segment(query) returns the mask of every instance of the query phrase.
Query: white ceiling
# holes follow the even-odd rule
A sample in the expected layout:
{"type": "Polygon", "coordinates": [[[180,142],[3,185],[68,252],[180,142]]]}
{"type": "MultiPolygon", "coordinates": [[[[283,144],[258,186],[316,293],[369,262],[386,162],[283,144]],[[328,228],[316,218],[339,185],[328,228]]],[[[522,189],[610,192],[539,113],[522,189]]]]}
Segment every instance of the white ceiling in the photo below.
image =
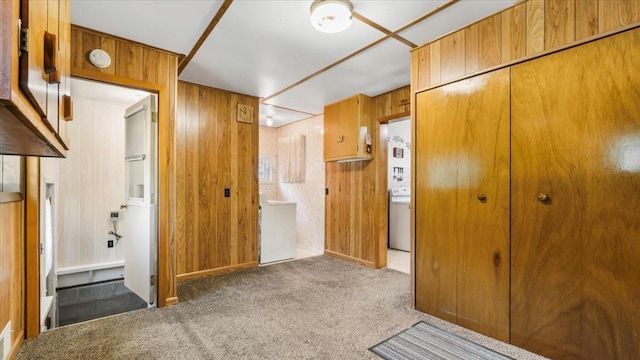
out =
{"type": "MultiPolygon", "coordinates": [[[[260,121],[263,125],[267,115],[273,116],[275,127],[323,113],[323,106],[358,93],[374,96],[410,84],[410,53],[411,47],[393,38],[389,38],[345,61],[345,57],[385,37],[384,33],[356,19],[346,31],[334,34],[320,33],[313,28],[309,20],[309,10],[313,0],[235,0],[179,77],[182,80],[259,97],[263,99],[260,109],[260,121]]],[[[94,0],[71,0],[72,23],[185,55],[189,53],[223,4],[223,0],[203,1],[154,0],[150,1],[94,0]]],[[[501,10],[514,4],[517,0],[462,0],[398,33],[418,46],[501,10]]],[[[399,1],[367,0],[351,0],[355,12],[391,31],[397,31],[449,1],[443,0],[434,1],[418,0],[399,1]]]]}

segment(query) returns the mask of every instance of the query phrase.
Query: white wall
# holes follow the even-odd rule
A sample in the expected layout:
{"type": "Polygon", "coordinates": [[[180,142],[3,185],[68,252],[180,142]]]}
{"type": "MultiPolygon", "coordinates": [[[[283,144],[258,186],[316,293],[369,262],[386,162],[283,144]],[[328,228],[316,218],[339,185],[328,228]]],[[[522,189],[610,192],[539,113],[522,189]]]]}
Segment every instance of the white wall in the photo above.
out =
{"type": "Polygon", "coordinates": [[[411,171],[411,134],[410,119],[389,123],[388,126],[388,187],[390,188],[403,186],[406,187],[410,187],[411,171]],[[393,157],[393,148],[399,148],[403,150],[403,158],[397,158],[393,157]],[[403,168],[402,180],[394,177],[394,168],[403,168]]]}
{"type": "MultiPolygon", "coordinates": [[[[123,260],[123,238],[115,248],[107,248],[107,241],[115,238],[107,233],[113,229],[109,211],[117,211],[125,200],[124,133],[124,113],[127,106],[103,101],[74,97],[74,120],[67,124],[70,140],[70,147],[67,158],[58,160],[59,200],[57,268],[59,268],[123,260]]],[[[124,228],[124,220],[122,216],[117,225],[119,234],[124,228]]]]}
{"type": "MultiPolygon", "coordinates": [[[[278,178],[276,194],[268,196],[269,199],[292,201],[297,202],[297,247],[317,253],[323,253],[324,249],[325,187],[325,165],[323,159],[323,116],[320,115],[275,129],[260,126],[260,151],[275,151],[277,155],[277,144],[279,138],[294,136],[305,135],[306,139],[305,183],[280,183],[278,178]],[[273,137],[273,130],[277,130],[277,136],[273,137]]],[[[267,193],[272,190],[261,185],[260,192],[267,193]]]]}

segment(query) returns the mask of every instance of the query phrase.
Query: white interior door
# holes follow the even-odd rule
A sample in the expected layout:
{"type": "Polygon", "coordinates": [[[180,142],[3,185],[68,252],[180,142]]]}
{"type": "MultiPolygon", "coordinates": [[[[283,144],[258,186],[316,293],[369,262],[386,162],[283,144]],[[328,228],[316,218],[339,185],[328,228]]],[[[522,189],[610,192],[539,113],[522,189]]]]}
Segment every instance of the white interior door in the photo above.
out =
{"type": "Polygon", "coordinates": [[[157,243],[156,201],[157,185],[157,123],[153,121],[156,113],[155,97],[151,95],[130,107],[125,112],[125,163],[126,167],[125,176],[126,211],[122,213],[126,216],[124,235],[122,239],[125,251],[125,286],[135,293],[151,305],[155,304],[156,293],[157,243]]]}

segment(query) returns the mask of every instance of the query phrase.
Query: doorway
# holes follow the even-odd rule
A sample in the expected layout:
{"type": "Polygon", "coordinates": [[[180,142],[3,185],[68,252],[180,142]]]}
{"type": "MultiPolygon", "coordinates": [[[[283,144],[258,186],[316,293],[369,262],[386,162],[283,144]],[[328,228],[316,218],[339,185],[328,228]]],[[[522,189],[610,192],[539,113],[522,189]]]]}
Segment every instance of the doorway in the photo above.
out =
{"type": "Polygon", "coordinates": [[[385,143],[380,146],[383,165],[380,170],[380,176],[385,176],[387,185],[385,190],[387,198],[388,209],[387,214],[387,267],[396,270],[406,273],[410,273],[410,211],[411,169],[411,126],[409,117],[404,117],[379,124],[380,136],[380,141],[385,143]]]}
{"type": "MultiPolygon", "coordinates": [[[[153,263],[148,269],[152,275],[156,273],[157,236],[152,234],[149,252],[137,251],[141,261],[129,261],[126,257],[128,243],[133,243],[131,225],[140,224],[140,220],[131,221],[131,198],[127,192],[126,179],[127,173],[136,174],[143,161],[136,162],[135,171],[131,171],[133,162],[125,163],[127,123],[125,113],[140,112],[130,107],[145,98],[157,96],[140,90],[73,78],[72,85],[74,92],[74,121],[68,124],[71,148],[66,159],[43,159],[41,165],[41,178],[46,178],[47,189],[54,185],[57,200],[51,207],[51,212],[55,214],[53,237],[55,300],[50,313],[50,327],[61,326],[137,309],[153,306],[157,303],[155,296],[148,293],[137,294],[124,284],[130,277],[126,275],[127,263],[153,263]]],[[[142,198],[151,199],[156,196],[151,190],[157,183],[157,170],[148,170],[147,179],[143,170],[144,185],[138,180],[135,189],[143,189],[141,194],[135,194],[139,203],[142,198]]],[[[150,145],[155,151],[135,151],[151,164],[157,164],[157,142],[151,141],[150,145]]],[[[157,226],[156,216],[152,216],[150,229],[154,231],[157,226]]],[[[154,284],[151,276],[146,278],[146,285],[154,284]]],[[[41,282],[51,277],[43,276],[41,282]]]]}

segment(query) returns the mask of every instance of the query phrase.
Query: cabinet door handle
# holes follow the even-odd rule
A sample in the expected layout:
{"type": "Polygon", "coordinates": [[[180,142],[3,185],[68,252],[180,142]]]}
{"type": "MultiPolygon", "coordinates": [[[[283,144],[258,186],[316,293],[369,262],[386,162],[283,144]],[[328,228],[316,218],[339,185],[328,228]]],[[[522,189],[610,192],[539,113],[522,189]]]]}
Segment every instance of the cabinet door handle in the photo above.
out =
{"type": "Polygon", "coordinates": [[[342,143],[344,140],[344,136],[340,135],[341,136],[337,136],[337,143],[342,143]]]}
{"type": "Polygon", "coordinates": [[[44,40],[44,63],[43,65],[45,74],[51,74],[57,71],[57,39],[56,35],[45,31],[44,40]]]}
{"type": "Polygon", "coordinates": [[[481,202],[483,202],[483,203],[487,201],[487,198],[485,194],[484,193],[480,193],[477,195],[477,199],[481,202]]]}
{"type": "Polygon", "coordinates": [[[546,203],[550,201],[550,199],[548,195],[543,193],[539,193],[539,195],[537,197],[540,202],[546,203]]]}
{"type": "Polygon", "coordinates": [[[73,120],[73,103],[70,95],[63,95],[62,100],[63,114],[63,118],[65,121],[69,121],[73,120]]]}
{"type": "Polygon", "coordinates": [[[43,68],[44,72],[48,75],[47,82],[49,84],[60,84],[60,73],[57,68],[57,36],[48,32],[45,32],[44,39],[44,55],[43,68]]]}

